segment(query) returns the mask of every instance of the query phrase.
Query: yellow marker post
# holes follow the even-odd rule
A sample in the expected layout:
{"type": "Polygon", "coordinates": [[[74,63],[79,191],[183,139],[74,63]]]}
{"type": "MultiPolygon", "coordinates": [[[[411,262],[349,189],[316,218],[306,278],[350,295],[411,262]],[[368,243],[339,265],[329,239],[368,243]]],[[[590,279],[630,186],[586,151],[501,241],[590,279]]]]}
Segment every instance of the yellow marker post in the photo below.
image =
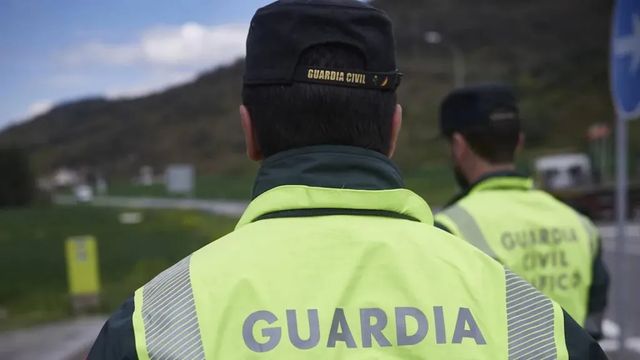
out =
{"type": "Polygon", "coordinates": [[[100,287],[98,257],[97,240],[91,236],[79,236],[68,238],[65,243],[65,249],[67,264],[68,284],[73,306],[76,311],[80,311],[86,308],[95,307],[99,305],[99,297],[100,287]]]}

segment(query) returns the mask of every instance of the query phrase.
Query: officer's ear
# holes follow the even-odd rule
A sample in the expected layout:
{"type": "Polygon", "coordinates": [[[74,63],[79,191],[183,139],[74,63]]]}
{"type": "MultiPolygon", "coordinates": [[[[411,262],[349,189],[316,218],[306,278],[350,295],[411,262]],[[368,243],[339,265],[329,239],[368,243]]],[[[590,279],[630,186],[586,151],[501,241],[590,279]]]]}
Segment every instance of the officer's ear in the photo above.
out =
{"type": "Polygon", "coordinates": [[[248,109],[245,105],[241,105],[239,110],[240,114],[241,123],[243,130],[245,139],[246,151],[247,155],[251,160],[256,161],[261,161],[264,157],[260,149],[252,123],[251,115],[248,109]]]}
{"type": "Polygon", "coordinates": [[[401,105],[397,104],[393,117],[391,127],[391,137],[390,142],[389,153],[387,154],[389,158],[393,157],[396,149],[397,143],[402,126],[402,122],[403,110],[401,105]]]}
{"type": "Polygon", "coordinates": [[[464,158],[470,150],[469,144],[468,143],[462,134],[458,132],[453,132],[451,139],[451,144],[453,159],[456,163],[462,162],[464,158]]]}

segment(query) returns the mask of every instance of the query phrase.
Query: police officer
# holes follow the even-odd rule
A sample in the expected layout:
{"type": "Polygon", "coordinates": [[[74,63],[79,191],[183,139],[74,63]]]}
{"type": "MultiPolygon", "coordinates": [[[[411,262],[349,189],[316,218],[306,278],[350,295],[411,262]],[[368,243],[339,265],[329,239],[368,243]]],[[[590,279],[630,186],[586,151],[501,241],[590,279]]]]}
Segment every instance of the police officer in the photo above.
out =
{"type": "Polygon", "coordinates": [[[456,177],[464,190],[436,219],[438,226],[466,240],[530,282],[545,294],[559,303],[576,321],[586,326],[595,338],[601,337],[602,316],[606,305],[609,278],[602,260],[600,240],[595,226],[586,218],[546,193],[534,188],[532,179],[515,172],[515,154],[523,143],[518,107],[513,93],[508,87],[497,85],[483,85],[460,89],[450,94],[442,103],[440,121],[442,135],[449,139],[456,177]]]}
{"type": "Polygon", "coordinates": [[[435,228],[430,209],[421,198],[404,188],[398,169],[388,158],[393,154],[401,122],[401,109],[396,104],[396,88],[399,84],[390,19],[382,12],[356,0],[281,0],[259,10],[252,20],[248,41],[241,118],[250,159],[262,161],[253,192],[253,200],[232,233],[195,252],[136,291],[134,296],[108,321],[91,352],[90,359],[327,359],[331,358],[532,359],[602,358],[602,351],[561,308],[510,271],[471,246],[435,228]]]}

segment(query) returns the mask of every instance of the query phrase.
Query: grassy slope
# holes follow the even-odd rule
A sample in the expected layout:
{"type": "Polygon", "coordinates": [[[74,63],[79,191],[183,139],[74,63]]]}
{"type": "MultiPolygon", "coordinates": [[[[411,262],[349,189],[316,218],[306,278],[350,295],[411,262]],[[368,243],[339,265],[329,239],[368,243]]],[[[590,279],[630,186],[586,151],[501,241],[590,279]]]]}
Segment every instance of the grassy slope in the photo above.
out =
{"type": "Polygon", "coordinates": [[[179,211],[143,211],[145,221],[138,225],[121,225],[118,220],[119,210],[84,207],[53,207],[47,208],[0,211],[0,290],[0,306],[9,312],[8,320],[0,320],[0,329],[69,316],[64,249],[64,240],[70,236],[92,234],[98,239],[103,294],[103,309],[108,312],[114,309],[137,288],[161,271],[195,250],[231,231],[236,221],[232,219],[220,218],[200,213],[179,211]]]}
{"type": "MultiPolygon", "coordinates": [[[[219,199],[246,200],[250,198],[253,181],[253,175],[204,175],[196,178],[194,197],[205,199],[219,199]]],[[[109,189],[109,195],[118,196],[151,197],[172,197],[172,195],[167,193],[166,188],[164,184],[156,184],[149,186],[145,186],[123,181],[119,181],[111,185],[109,189]]]]}

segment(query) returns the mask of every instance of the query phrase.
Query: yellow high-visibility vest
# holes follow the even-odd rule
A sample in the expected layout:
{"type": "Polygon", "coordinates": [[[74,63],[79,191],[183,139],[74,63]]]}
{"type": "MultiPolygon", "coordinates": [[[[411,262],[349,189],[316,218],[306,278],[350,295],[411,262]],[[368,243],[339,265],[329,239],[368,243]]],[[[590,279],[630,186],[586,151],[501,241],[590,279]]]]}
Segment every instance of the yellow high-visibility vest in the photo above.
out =
{"type": "Polygon", "coordinates": [[[532,180],[524,177],[506,176],[496,176],[481,182],[471,190],[469,194],[436,216],[436,221],[458,236],[464,239],[503,264],[508,268],[528,281],[546,295],[557,302],[579,323],[584,325],[587,313],[589,289],[592,281],[592,263],[597,251],[599,238],[595,226],[586,218],[545,192],[534,189],[532,180]]]}
{"type": "Polygon", "coordinates": [[[274,188],[257,197],[250,205],[234,232],[199,250],[136,291],[133,321],[137,352],[140,359],[489,359],[567,359],[562,309],[513,273],[465,242],[434,227],[432,215],[426,203],[412,192],[404,189],[372,191],[337,189],[287,185],[274,188]]]}

